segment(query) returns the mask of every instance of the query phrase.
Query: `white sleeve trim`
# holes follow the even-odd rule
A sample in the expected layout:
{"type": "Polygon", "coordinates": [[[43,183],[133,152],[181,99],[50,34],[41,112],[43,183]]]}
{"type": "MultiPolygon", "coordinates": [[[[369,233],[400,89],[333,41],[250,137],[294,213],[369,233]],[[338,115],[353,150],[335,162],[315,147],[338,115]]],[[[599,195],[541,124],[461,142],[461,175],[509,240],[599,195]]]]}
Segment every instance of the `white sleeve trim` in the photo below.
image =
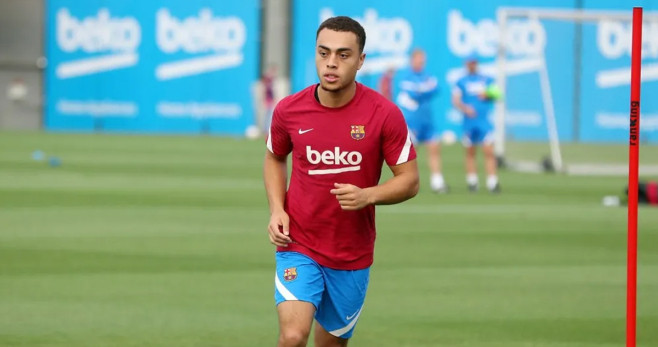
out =
{"type": "Polygon", "coordinates": [[[272,138],[271,129],[271,125],[268,129],[267,147],[270,152],[273,153],[274,153],[272,147],[272,141],[271,136],[272,138]]]}
{"type": "Polygon", "coordinates": [[[410,150],[411,149],[412,143],[409,130],[407,132],[407,137],[404,146],[396,163],[396,165],[398,165],[406,162],[409,160],[410,150]]]}

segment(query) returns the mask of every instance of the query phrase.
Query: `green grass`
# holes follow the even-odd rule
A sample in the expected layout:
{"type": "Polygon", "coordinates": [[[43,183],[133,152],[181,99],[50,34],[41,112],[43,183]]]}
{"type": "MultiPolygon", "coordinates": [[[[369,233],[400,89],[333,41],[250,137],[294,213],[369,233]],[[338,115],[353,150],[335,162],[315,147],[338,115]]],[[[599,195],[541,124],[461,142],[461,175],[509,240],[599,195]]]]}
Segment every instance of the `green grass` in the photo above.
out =
{"type": "MultiPolygon", "coordinates": [[[[566,165],[573,164],[593,163],[596,164],[613,164],[628,165],[629,150],[628,145],[612,144],[606,144],[560,143],[560,149],[563,160],[566,165]]],[[[538,162],[544,157],[549,157],[550,153],[549,144],[544,142],[540,143],[534,142],[507,142],[505,146],[506,156],[511,159],[522,160],[529,160],[538,162]]],[[[658,146],[641,143],[639,153],[640,164],[645,165],[658,165],[658,146]]]]}
{"type": "MultiPolygon", "coordinates": [[[[273,297],[274,254],[265,232],[268,216],[261,176],[263,142],[211,137],[77,135],[26,133],[0,133],[0,346],[273,346],[278,333],[273,297]],[[54,169],[29,157],[36,148],[61,158],[62,166],[54,169]]],[[[624,345],[625,326],[626,209],[601,207],[602,196],[621,193],[626,182],[623,177],[576,177],[501,172],[503,194],[496,196],[483,192],[469,194],[465,188],[461,148],[444,147],[445,174],[453,190],[450,195],[434,195],[428,191],[424,154],[421,150],[422,187],[419,195],[405,204],[378,208],[378,238],[368,297],[351,346],[420,346],[559,347],[624,345]]],[[[639,299],[638,346],[658,346],[658,209],[640,208],[639,299]]],[[[609,148],[591,146],[589,156],[605,156],[609,148]]]]}

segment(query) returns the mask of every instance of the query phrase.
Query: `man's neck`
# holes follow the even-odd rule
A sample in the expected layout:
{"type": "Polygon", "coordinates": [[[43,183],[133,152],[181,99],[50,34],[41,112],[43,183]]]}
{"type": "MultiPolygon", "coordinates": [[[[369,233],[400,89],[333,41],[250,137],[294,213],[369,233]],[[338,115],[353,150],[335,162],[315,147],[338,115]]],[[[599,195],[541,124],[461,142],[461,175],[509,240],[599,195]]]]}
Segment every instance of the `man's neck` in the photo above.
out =
{"type": "Polygon", "coordinates": [[[340,90],[336,91],[330,91],[323,89],[320,84],[316,90],[317,90],[319,101],[323,106],[331,108],[336,108],[341,107],[345,105],[350,102],[355,95],[356,91],[356,83],[352,82],[349,86],[340,90]]]}

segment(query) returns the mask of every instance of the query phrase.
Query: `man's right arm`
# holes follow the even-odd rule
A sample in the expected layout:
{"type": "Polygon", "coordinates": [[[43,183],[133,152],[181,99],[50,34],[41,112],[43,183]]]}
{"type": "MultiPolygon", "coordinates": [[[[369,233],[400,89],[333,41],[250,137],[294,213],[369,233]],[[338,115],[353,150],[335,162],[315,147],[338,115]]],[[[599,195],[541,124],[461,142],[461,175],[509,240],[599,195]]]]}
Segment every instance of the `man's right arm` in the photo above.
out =
{"type": "Polygon", "coordinates": [[[265,156],[263,168],[263,174],[265,187],[271,215],[268,227],[268,232],[271,243],[280,246],[285,247],[292,241],[289,236],[289,218],[287,214],[284,210],[284,205],[287,181],[287,157],[278,156],[267,150],[265,156]]]}
{"type": "Polygon", "coordinates": [[[469,105],[465,104],[462,99],[463,92],[459,86],[454,86],[452,94],[452,102],[453,106],[463,113],[469,117],[474,117],[475,113],[474,109],[469,105]]]}
{"type": "Polygon", "coordinates": [[[438,83],[435,77],[430,77],[422,81],[419,81],[411,79],[406,79],[400,82],[400,89],[405,92],[413,99],[417,101],[427,99],[433,97],[438,90],[438,83]]]}

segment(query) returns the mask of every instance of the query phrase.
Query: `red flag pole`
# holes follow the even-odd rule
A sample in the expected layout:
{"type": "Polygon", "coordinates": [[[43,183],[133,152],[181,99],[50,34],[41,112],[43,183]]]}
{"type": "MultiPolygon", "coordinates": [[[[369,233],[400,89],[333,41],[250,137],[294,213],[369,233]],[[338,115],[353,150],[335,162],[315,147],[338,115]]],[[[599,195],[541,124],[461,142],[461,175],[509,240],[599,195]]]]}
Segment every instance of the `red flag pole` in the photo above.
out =
{"type": "Polygon", "coordinates": [[[630,113],[629,147],[628,218],[627,273],[627,312],[626,347],[636,347],[637,303],[637,246],[638,230],[637,226],[638,218],[638,178],[640,135],[640,95],[641,73],[642,27],[642,7],[633,7],[633,14],[632,29],[631,80],[630,113]]]}

